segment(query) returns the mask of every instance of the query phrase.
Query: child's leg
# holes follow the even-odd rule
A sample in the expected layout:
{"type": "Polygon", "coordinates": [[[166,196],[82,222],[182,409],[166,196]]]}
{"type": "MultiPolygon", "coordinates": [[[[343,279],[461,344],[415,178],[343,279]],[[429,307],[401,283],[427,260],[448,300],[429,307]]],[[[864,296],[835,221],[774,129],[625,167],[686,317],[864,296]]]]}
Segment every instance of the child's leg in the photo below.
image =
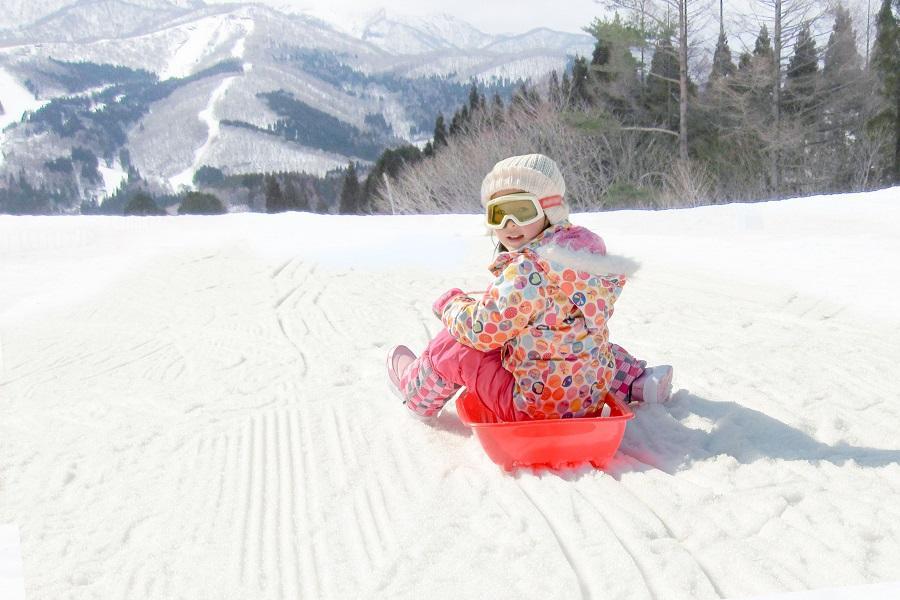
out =
{"type": "Polygon", "coordinates": [[[409,408],[421,416],[431,416],[437,414],[448,400],[462,385],[475,392],[485,405],[502,420],[517,420],[512,401],[513,376],[501,366],[500,350],[484,353],[457,342],[446,330],[441,330],[422,354],[401,377],[401,387],[409,408]]]}
{"type": "Polygon", "coordinates": [[[628,403],[632,383],[643,373],[646,366],[646,361],[638,360],[619,345],[611,343],[610,345],[615,359],[616,369],[610,388],[609,392],[623,402],[628,403]]]}

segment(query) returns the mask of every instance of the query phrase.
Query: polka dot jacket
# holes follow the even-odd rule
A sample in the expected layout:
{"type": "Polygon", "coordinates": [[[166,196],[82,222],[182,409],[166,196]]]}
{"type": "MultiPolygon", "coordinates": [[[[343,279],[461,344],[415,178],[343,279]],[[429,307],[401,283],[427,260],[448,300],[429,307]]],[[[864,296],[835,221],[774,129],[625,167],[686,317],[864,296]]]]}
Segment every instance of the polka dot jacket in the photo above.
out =
{"type": "Polygon", "coordinates": [[[629,276],[637,270],[637,263],[627,258],[607,255],[603,240],[585,228],[564,222],[550,227],[518,251],[500,253],[489,268],[496,278],[480,300],[460,295],[445,305],[441,317],[451,335],[463,344],[484,351],[501,348],[502,364],[515,377],[514,402],[517,409],[536,419],[590,416],[598,411],[614,376],[615,364],[608,337],[607,322],[613,313],[613,306],[629,276]]]}

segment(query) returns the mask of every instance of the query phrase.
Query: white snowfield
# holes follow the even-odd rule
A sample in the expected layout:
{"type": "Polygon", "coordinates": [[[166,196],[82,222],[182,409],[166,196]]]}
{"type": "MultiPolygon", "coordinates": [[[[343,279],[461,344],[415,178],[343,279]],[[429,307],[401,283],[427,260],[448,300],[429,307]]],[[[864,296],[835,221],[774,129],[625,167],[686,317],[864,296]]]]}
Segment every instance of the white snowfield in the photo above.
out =
{"type": "Polygon", "coordinates": [[[485,289],[492,246],[476,215],[343,217],[303,214],[144,218],[0,216],[0,523],[18,526],[27,599],[431,599],[488,598],[690,599],[743,598],[801,592],[800,598],[896,598],[900,592],[900,428],[900,190],[655,212],[633,211],[574,215],[572,220],[603,234],[610,251],[637,258],[644,267],[626,287],[611,323],[611,338],[649,362],[674,364],[676,393],[668,404],[638,407],[619,452],[603,472],[586,467],[560,472],[524,469],[504,475],[449,406],[433,428],[411,417],[385,387],[383,360],[389,346],[403,342],[419,351],[441,325],[431,314],[432,300],[447,288],[485,289]]]}

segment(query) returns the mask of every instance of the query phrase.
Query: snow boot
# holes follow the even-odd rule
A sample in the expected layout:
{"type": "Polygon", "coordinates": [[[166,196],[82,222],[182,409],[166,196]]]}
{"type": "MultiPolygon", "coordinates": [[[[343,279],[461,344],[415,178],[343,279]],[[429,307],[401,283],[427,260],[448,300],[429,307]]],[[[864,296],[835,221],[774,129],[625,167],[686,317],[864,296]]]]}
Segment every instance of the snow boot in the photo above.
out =
{"type": "Polygon", "coordinates": [[[396,345],[390,349],[387,355],[386,365],[389,387],[394,394],[405,403],[406,399],[401,390],[401,378],[404,372],[416,359],[416,355],[407,347],[403,345],[396,345]]]}
{"type": "Polygon", "coordinates": [[[634,401],[652,403],[663,403],[670,397],[672,384],[673,368],[669,365],[660,365],[652,367],[648,367],[644,371],[631,385],[631,400],[634,401]]]}

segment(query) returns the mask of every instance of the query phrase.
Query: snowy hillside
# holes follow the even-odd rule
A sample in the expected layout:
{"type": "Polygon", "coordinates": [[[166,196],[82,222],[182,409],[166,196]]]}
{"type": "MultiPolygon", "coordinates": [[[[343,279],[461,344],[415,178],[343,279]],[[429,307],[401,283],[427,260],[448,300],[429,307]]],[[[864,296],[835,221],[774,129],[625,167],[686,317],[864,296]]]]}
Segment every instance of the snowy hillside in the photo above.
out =
{"type": "MultiPolygon", "coordinates": [[[[303,214],[144,218],[52,218],[0,216],[0,524],[18,527],[27,598],[217,598],[511,598],[696,599],[735,598],[900,580],[900,410],[897,294],[900,280],[900,190],[657,212],[625,211],[572,217],[603,235],[610,249],[641,261],[642,269],[626,287],[611,323],[611,337],[642,359],[674,365],[676,394],[667,405],[640,407],[608,469],[501,473],[449,407],[433,428],[410,417],[384,387],[385,350],[401,341],[418,350],[441,326],[431,313],[431,301],[450,286],[484,290],[492,246],[476,216],[335,217],[303,214]]],[[[850,597],[890,598],[899,588],[880,586],[850,597]]]]}

